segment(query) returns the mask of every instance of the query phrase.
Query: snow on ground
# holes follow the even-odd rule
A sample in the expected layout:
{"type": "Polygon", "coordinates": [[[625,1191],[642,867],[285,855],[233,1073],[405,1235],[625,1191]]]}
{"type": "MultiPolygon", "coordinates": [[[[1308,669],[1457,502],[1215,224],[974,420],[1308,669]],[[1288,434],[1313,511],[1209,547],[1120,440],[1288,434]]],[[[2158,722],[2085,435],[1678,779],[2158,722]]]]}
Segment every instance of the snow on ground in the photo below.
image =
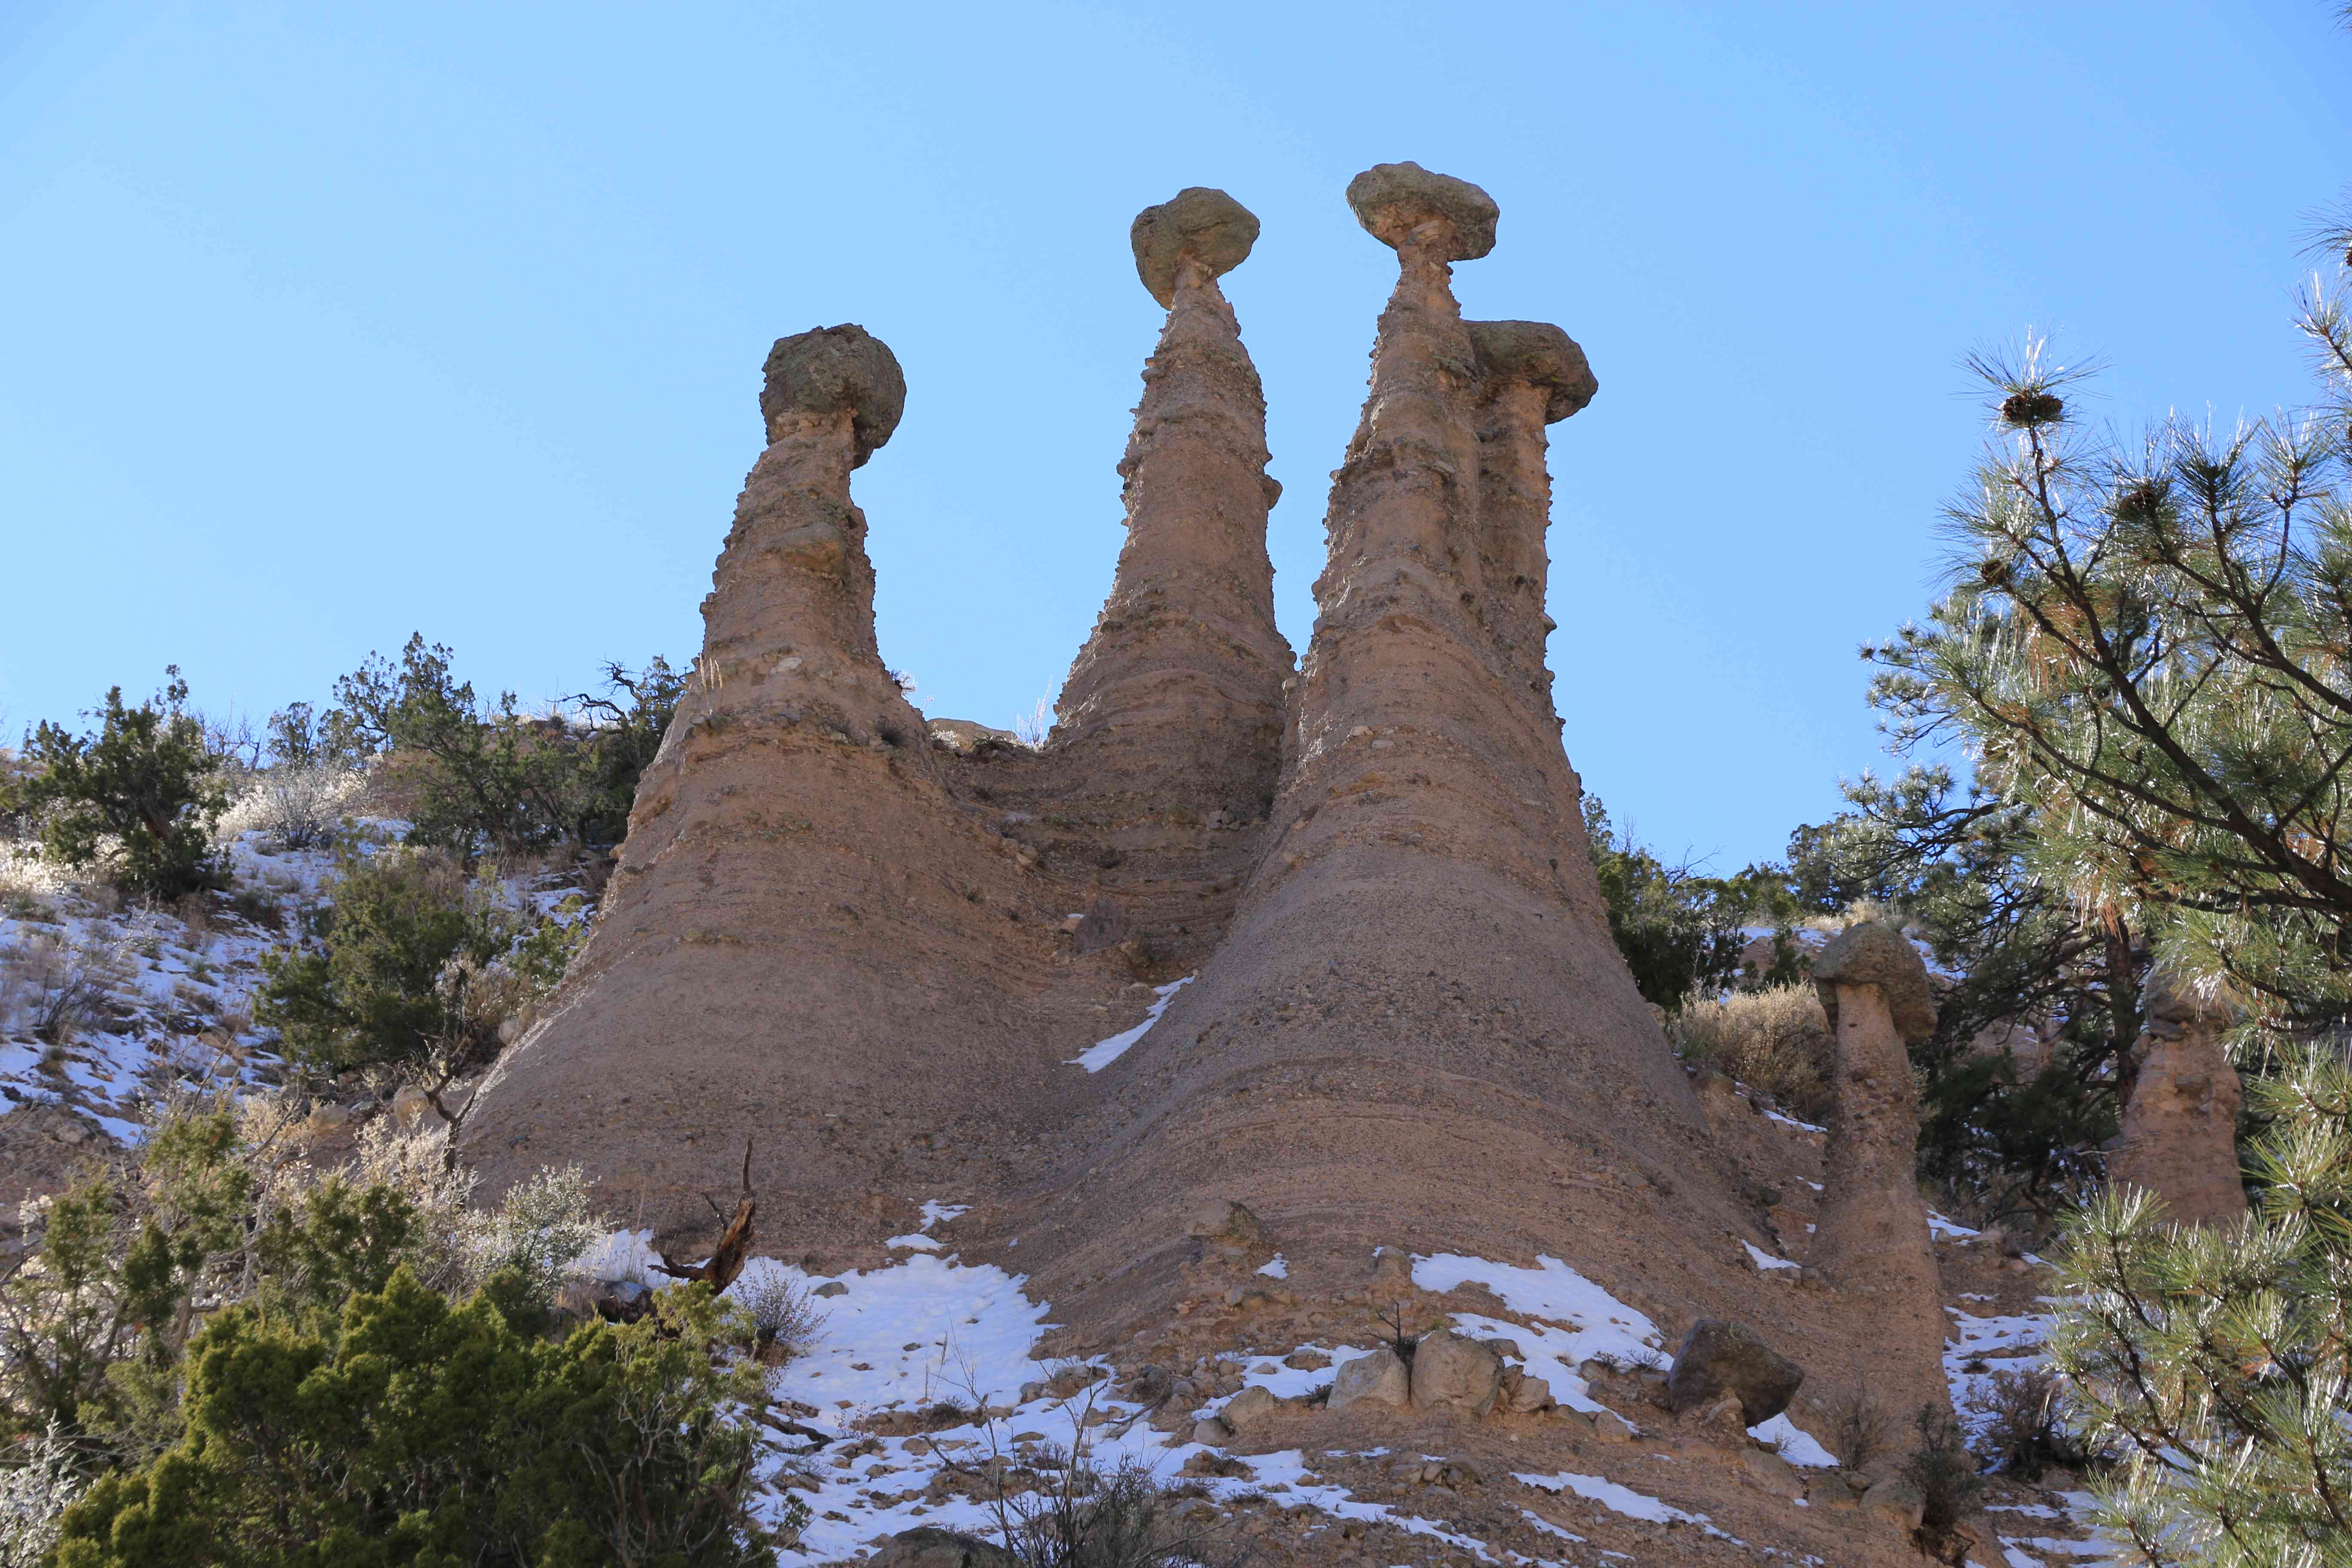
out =
{"type": "MultiPolygon", "coordinates": [[[[0,1019],[0,1116],[26,1104],[68,1102],[120,1143],[134,1143],[144,1136],[145,1105],[164,1079],[252,1087],[275,1080],[280,1066],[269,1032],[254,1026],[251,1013],[264,954],[294,940],[309,913],[329,903],[335,858],[330,848],[279,849],[262,830],[224,835],[219,847],[229,875],[230,900],[204,900],[194,921],[160,909],[124,903],[105,889],[57,881],[47,893],[22,895],[0,910],[0,951],[19,973],[34,967],[41,947],[59,949],[47,987],[68,976],[97,991],[92,1015],[62,1047],[36,1040],[26,996],[0,1019]],[[280,930],[269,929],[236,910],[257,910],[262,901],[275,906],[280,930]]],[[[579,889],[518,878],[502,884],[501,892],[514,906],[543,918],[579,889]]],[[[407,823],[364,817],[356,824],[361,853],[404,836],[407,823]]]]}
{"type": "Polygon", "coordinates": [[[1970,1408],[1974,1400],[1990,1388],[1994,1374],[2003,1372],[2020,1373],[2047,1360],[2042,1350],[2054,1321],[2048,1315],[1974,1316],[1957,1307],[1946,1307],[1954,1323],[1945,1347],[1944,1363],[1955,1409],[1972,1445],[1982,1434],[1991,1416],[1970,1408]]]}
{"type": "Polygon", "coordinates": [[[1539,1255],[1537,1268],[1527,1268],[1460,1255],[1443,1254],[1414,1258],[1412,1275],[1416,1287],[1439,1294],[1469,1284],[1482,1285],[1509,1310],[1537,1321],[1524,1323],[1473,1314],[1454,1314],[1456,1325],[1479,1335],[1512,1340],[1521,1347],[1526,1373],[1547,1380],[1559,1404],[1588,1413],[1602,1409],[1575,1369],[1588,1359],[1609,1354],[1629,1363],[1663,1358],[1661,1333],[1651,1320],[1556,1258],[1539,1255]]]}
{"type": "Polygon", "coordinates": [[[1780,1457],[1793,1466],[1836,1468],[1839,1460],[1811,1435],[1795,1426],[1785,1412],[1748,1429],[1750,1436],[1776,1446],[1780,1457]]]}
{"type": "Polygon", "coordinates": [[[1801,1270],[1802,1266],[1797,1262],[1776,1257],[1744,1240],[1742,1244],[1756,1268],[1760,1270],[1782,1269],[1801,1270]]]}
{"type": "Polygon", "coordinates": [[[1144,1037],[1165,1012],[1178,992],[1196,976],[1187,976],[1154,989],[1158,999],[1150,1007],[1143,1022],[1127,1031],[1102,1040],[1066,1064],[1083,1066],[1089,1074],[1098,1072],[1123,1055],[1144,1037]]]}
{"type": "MultiPolygon", "coordinates": [[[[992,1458],[1045,1458],[1082,1448],[1099,1469],[1131,1459],[1170,1482],[1191,1457],[1213,1450],[1190,1442],[1169,1447],[1140,1405],[1117,1398],[1105,1380],[1067,1399],[1034,1392],[1057,1368],[1102,1363],[1040,1363],[1030,1353],[1050,1310],[1022,1294],[1026,1277],[919,1252],[888,1267],[826,1279],[765,1258],[751,1260],[739,1289],[783,1281],[806,1289],[837,1282],[844,1293],[813,1300],[825,1318],[809,1353],[770,1374],[771,1392],[812,1415],[812,1425],[845,1436],[859,1418],[892,1409],[919,1411],[953,1401],[969,1418],[930,1432],[898,1437],[867,1436],[799,1455],[770,1449],[761,1462],[763,1480],[796,1491],[811,1510],[812,1520],[790,1562],[837,1560],[878,1539],[923,1523],[993,1536],[999,1522],[991,1506],[955,1495],[931,1501],[926,1491],[941,1469],[984,1467],[992,1458]]],[[[1360,1518],[1441,1541],[1486,1563],[1502,1562],[1476,1540],[1319,1480],[1302,1451],[1249,1456],[1250,1476],[1197,1482],[1221,1501],[1255,1491],[1285,1509],[1315,1507],[1329,1521],[1360,1518]]],[[[1329,1376],[1262,1361],[1247,1379],[1286,1396],[1300,1394],[1329,1376]]],[[[646,1262],[647,1232],[608,1237],[591,1266],[626,1268],[646,1262]]],[[[773,1519],[782,1509],[780,1492],[763,1510],[773,1519]]]]}
{"type": "Polygon", "coordinates": [[[1566,1490],[1626,1517],[1658,1523],[1672,1521],[1698,1525],[1708,1535],[1720,1537],[1743,1546],[1748,1543],[1713,1525],[1707,1515],[1685,1511],[1601,1477],[1563,1472],[1554,1475],[1518,1473],[1514,1478],[1531,1488],[1556,1494],[1566,1490]]]}
{"type": "MultiPolygon", "coordinates": [[[[205,918],[193,926],[173,915],[62,885],[53,897],[20,899],[0,920],[0,949],[28,968],[42,946],[56,945],[52,986],[70,980],[95,988],[93,1015],[62,1047],[34,1040],[26,997],[0,1026],[0,1115],[28,1103],[71,1102],[119,1142],[134,1142],[143,1136],[143,1105],[162,1074],[224,1084],[257,1082],[273,1075],[278,1062],[250,1016],[253,993],[261,982],[260,957],[286,939],[208,902],[205,918]]],[[[273,851],[257,831],[223,844],[236,892],[277,903],[290,921],[320,902],[332,858],[322,850],[273,851]]]]}

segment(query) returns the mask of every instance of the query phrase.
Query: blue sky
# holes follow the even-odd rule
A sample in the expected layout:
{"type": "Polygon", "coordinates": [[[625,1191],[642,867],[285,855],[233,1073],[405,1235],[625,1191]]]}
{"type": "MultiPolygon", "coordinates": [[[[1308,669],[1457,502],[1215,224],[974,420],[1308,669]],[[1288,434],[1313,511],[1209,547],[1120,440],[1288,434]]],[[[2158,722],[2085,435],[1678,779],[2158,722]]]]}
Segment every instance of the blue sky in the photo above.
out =
{"type": "Polygon", "coordinates": [[[1285,5],[1132,6],[48,5],[16,0],[0,18],[0,731],[87,707],[113,681],[143,692],[176,660],[205,706],[265,714],[419,630],[457,648],[461,674],[537,699],[579,689],[603,659],[692,653],[711,563],[759,440],[758,370],[773,337],[846,320],[890,342],[910,382],[905,423],[856,481],[880,576],[879,638],[929,712],[1003,724],[1057,686],[1100,605],[1120,539],[1116,463],[1160,313],[1134,279],[1125,235],[1136,210],[1195,183],[1226,187],[1263,219],[1257,254],[1226,281],[1271,400],[1276,584],[1285,630],[1304,649],[1329,472],[1357,417],[1373,321],[1394,269],[1340,198],[1360,167],[1405,157],[1485,184],[1503,209],[1498,249],[1456,272],[1469,314],[1557,321],[1588,349],[1602,391],[1556,438],[1552,660],[1570,755],[1622,823],[1727,871],[1835,809],[1838,777],[1883,765],[1854,649],[1922,607],[1938,574],[1937,515],[1984,435],[1958,357],[2034,327],[2110,363],[2095,411],[2127,426],[2174,407],[2229,419],[2304,397],[2306,365],[2289,322],[2312,216],[2346,184],[2352,45],[2320,0],[2056,5],[1285,5]]]}

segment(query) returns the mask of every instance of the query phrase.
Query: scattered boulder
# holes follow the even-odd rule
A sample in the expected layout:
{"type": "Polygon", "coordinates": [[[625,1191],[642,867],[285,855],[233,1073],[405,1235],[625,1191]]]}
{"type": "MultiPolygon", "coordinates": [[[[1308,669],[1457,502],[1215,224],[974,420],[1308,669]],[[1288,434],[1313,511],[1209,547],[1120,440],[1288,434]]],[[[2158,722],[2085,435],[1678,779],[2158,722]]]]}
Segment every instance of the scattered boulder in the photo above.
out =
{"type": "Polygon", "coordinates": [[[1161,306],[1171,306],[1182,262],[1192,260],[1209,279],[1221,276],[1246,259],[1261,229],[1257,217],[1224,191],[1204,187],[1190,187],[1168,202],[1144,209],[1133,222],[1130,236],[1139,278],[1161,306]]]}
{"type": "Polygon", "coordinates": [[[1502,1363],[1495,1350],[1485,1342],[1460,1335],[1448,1329],[1438,1329],[1420,1338],[1415,1348],[1410,1379],[1412,1405],[1417,1408],[1460,1408],[1483,1415],[1494,1407],[1500,1388],[1502,1363]]]}
{"type": "Polygon", "coordinates": [[[1783,1412],[1804,1379],[1803,1370],[1771,1349],[1747,1325],[1703,1318],[1693,1324],[1679,1351],[1666,1386],[1669,1407],[1678,1414],[1712,1404],[1727,1392],[1738,1397],[1745,1426],[1754,1426],[1783,1412]]]}
{"type": "Polygon", "coordinates": [[[836,1280],[831,1280],[814,1287],[811,1292],[814,1297],[829,1299],[845,1295],[848,1291],[848,1287],[843,1282],[836,1280]]]}
{"type": "Polygon", "coordinates": [[[1390,1346],[1381,1345],[1368,1354],[1342,1363],[1338,1369],[1326,1408],[1335,1411],[1361,1401],[1401,1406],[1412,1402],[1411,1376],[1403,1362],[1390,1346]]]}
{"type": "Polygon", "coordinates": [[[1231,1200],[1217,1200],[1197,1212],[1187,1223],[1186,1236],[1215,1245],[1246,1250],[1258,1247],[1266,1239],[1263,1224],[1249,1207],[1231,1200]]]}
{"type": "Polygon", "coordinates": [[[1595,1438],[1608,1446],[1619,1446],[1630,1443],[1636,1435],[1631,1425],[1614,1412],[1604,1408],[1591,1414],[1590,1420],[1595,1438]]]}
{"type": "Polygon", "coordinates": [[[1244,1460],[1233,1457],[1208,1453],[1196,1453],[1188,1458],[1177,1473],[1181,1477],[1198,1479],[1251,1479],[1254,1474],[1252,1468],[1244,1460]]]}
{"type": "Polygon", "coordinates": [[[1438,223],[1444,226],[1433,239],[1438,259],[1448,261],[1481,258],[1494,248],[1499,209],[1486,191],[1468,182],[1431,172],[1412,162],[1374,165],[1353,178],[1347,188],[1347,201],[1364,229],[1391,247],[1402,250],[1423,225],[1438,223]]]}
{"type": "Polygon", "coordinates": [[[1885,1519],[1906,1532],[1917,1530],[1925,1518],[1925,1498],[1912,1483],[1897,1475],[1872,1483],[1863,1497],[1862,1505],[1865,1512],[1885,1519]]]}
{"type": "Polygon", "coordinates": [[[765,363],[765,381],[759,403],[772,442],[780,437],[781,427],[793,415],[852,415],[854,441],[853,467],[862,466],[892,436],[904,410],[907,385],[899,363],[887,346],[856,324],[845,324],[783,337],[775,342],[765,363]]]}
{"type": "Polygon", "coordinates": [[[1556,1397],[1548,1380],[1528,1374],[1517,1368],[1506,1366],[1502,1372],[1501,1387],[1502,1400],[1512,1412],[1522,1414],[1532,1414],[1556,1407],[1556,1397]]]}
{"type": "Polygon", "coordinates": [[[1193,1443],[1220,1447],[1234,1441],[1236,1435],[1234,1427],[1220,1417],[1213,1415],[1195,1421],[1190,1438],[1193,1443]]]}
{"type": "Polygon", "coordinates": [[[1259,1423],[1276,1410],[1281,1401],[1263,1385],[1251,1385],[1234,1396],[1221,1412],[1222,1420],[1234,1432],[1240,1433],[1259,1423]]]}
{"type": "Polygon", "coordinates": [[[1793,1499],[1805,1496],[1808,1489],[1794,1466],[1772,1450],[1751,1445],[1741,1453],[1746,1478],[1766,1491],[1781,1498],[1793,1499]]]}
{"type": "Polygon", "coordinates": [[[1002,1548],[972,1536],[925,1525],[896,1534],[867,1563],[866,1568],[1018,1568],[1017,1559],[1002,1548]]]}
{"type": "Polygon", "coordinates": [[[1484,1484],[1483,1473],[1468,1460],[1430,1460],[1408,1456],[1392,1466],[1390,1472],[1391,1479],[1405,1485],[1434,1485],[1455,1489],[1465,1486],[1484,1484]]]}

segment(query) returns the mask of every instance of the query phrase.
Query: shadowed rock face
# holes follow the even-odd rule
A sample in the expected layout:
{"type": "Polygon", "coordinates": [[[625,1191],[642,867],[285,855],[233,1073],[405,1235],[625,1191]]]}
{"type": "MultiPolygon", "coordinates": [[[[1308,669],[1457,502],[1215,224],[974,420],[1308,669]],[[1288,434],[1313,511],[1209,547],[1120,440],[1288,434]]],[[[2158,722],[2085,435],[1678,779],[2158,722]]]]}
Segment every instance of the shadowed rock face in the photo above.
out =
{"type": "Polygon", "coordinates": [[[2147,1189],[2164,1198],[2171,1219],[2189,1224],[2224,1224],[2243,1215],[2246,1204],[2234,1137],[2242,1089],[2221,1039],[2230,1021],[2229,1007],[2176,985],[2159,972],[2146,989],[2147,1023],[2135,1047],[2137,1068],[2108,1172],[2113,1183],[2147,1189]]]}
{"type": "Polygon", "coordinates": [[[1919,1106],[1906,1044],[1933,1034],[1935,1013],[1924,963],[1910,942],[1890,926],[1864,921],[1838,935],[1814,960],[1812,973],[1832,1031],[1834,1105],[1829,1134],[1823,1195],[1806,1271],[1841,1295],[1866,1303],[1871,1324],[1869,1382],[1887,1409],[1911,1410],[1923,1401],[1948,1401],[1941,1360],[1945,1324],[1936,1260],[1915,1168],[1919,1106]]]}

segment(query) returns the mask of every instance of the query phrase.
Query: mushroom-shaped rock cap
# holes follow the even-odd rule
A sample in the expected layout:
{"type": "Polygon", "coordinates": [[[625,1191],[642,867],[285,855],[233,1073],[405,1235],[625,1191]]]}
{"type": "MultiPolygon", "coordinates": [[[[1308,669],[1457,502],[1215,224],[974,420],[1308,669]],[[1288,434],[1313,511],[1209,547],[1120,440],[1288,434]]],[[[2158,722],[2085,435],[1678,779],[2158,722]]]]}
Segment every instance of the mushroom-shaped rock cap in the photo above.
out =
{"type": "Polygon", "coordinates": [[[2217,989],[2210,989],[2178,978],[2160,967],[2151,972],[2143,986],[2142,1002],[2148,1017],[2171,1024],[2186,1024],[2194,1022],[2224,1023],[2231,1020],[2234,1013],[2228,994],[2217,989]]]}
{"type": "Polygon", "coordinates": [[[814,330],[778,340],[767,359],[761,406],[772,441],[777,437],[779,421],[789,413],[854,413],[855,466],[860,466],[889,439],[903,412],[907,387],[901,367],[888,346],[856,324],[814,330]]]}
{"type": "Polygon", "coordinates": [[[1541,322],[1507,321],[1467,322],[1482,378],[1491,382],[1515,381],[1543,386],[1549,393],[1544,422],[1556,423],[1583,409],[1597,393],[1597,381],[1580,347],[1558,326],[1541,322]]]}
{"type": "Polygon", "coordinates": [[[1475,259],[1487,255],[1495,245],[1498,208],[1486,191],[1468,182],[1427,171],[1412,162],[1376,165],[1354,177],[1347,188],[1347,201],[1365,229],[1389,245],[1399,249],[1417,227],[1435,218],[1450,225],[1451,237],[1443,244],[1444,260],[1475,259]]]}
{"type": "Polygon", "coordinates": [[[1258,218],[1224,191],[1204,187],[1190,187],[1167,203],[1145,208],[1132,223],[1130,237],[1139,276],[1154,299],[1166,307],[1172,301],[1180,262],[1188,254],[1215,279],[1245,261],[1261,229],[1258,218]]]}
{"type": "Polygon", "coordinates": [[[1925,1041],[1934,1032],[1937,1012],[1924,962],[1912,943],[1893,927],[1877,921],[1865,921],[1848,928],[1826,945],[1812,962],[1811,973],[1835,1026],[1835,985],[1877,984],[1885,993],[1895,1027],[1907,1043],[1925,1041]]]}

